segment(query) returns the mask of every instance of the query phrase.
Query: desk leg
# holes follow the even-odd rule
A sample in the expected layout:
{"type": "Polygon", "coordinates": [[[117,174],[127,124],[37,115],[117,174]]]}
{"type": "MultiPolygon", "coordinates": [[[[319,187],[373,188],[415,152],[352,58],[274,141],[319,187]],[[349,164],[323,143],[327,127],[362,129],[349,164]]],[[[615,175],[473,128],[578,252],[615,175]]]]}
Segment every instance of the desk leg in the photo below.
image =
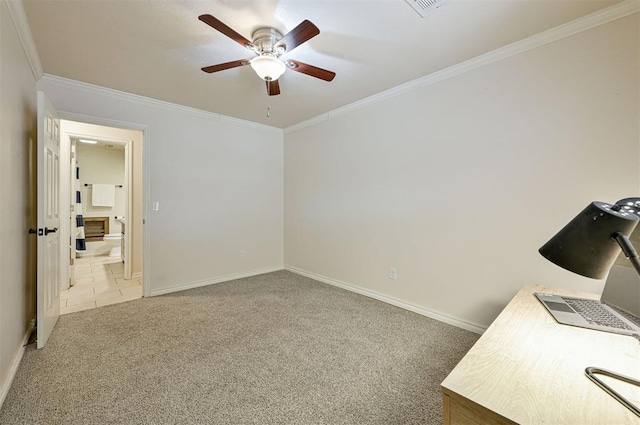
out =
{"type": "Polygon", "coordinates": [[[444,425],[449,425],[451,424],[450,405],[450,397],[447,395],[443,394],[443,421],[444,425]]]}

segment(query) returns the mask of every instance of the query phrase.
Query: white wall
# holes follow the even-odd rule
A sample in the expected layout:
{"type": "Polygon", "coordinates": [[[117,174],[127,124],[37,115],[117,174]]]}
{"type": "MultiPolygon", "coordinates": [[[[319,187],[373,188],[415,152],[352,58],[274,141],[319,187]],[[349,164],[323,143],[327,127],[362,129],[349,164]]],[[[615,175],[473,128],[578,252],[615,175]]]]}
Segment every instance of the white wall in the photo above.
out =
{"type": "Polygon", "coordinates": [[[26,231],[31,227],[36,227],[35,192],[34,179],[28,174],[35,161],[36,123],[36,83],[5,0],[0,2],[0,407],[3,402],[22,355],[22,347],[35,314],[35,236],[29,236],[26,231]]]}
{"type": "Polygon", "coordinates": [[[64,112],[147,126],[144,148],[148,157],[145,179],[150,191],[144,201],[159,202],[160,209],[146,216],[145,230],[150,236],[150,245],[145,247],[150,275],[146,274],[145,258],[145,288],[156,294],[208,283],[223,279],[282,268],[283,262],[283,200],[282,161],[283,137],[282,130],[219,118],[216,114],[207,114],[125,94],[52,77],[45,76],[37,86],[47,94],[56,108],[64,112]],[[246,250],[246,259],[240,259],[240,250],[246,250]]]}
{"type": "Polygon", "coordinates": [[[539,283],[596,292],[602,290],[602,282],[579,277],[544,260],[536,250],[592,200],[615,201],[626,196],[638,196],[639,145],[639,26],[636,14],[434,84],[376,103],[285,134],[285,265],[333,282],[347,284],[479,327],[486,327],[516,292],[526,283],[539,283]],[[398,268],[398,281],[388,279],[391,265],[398,268]]]}

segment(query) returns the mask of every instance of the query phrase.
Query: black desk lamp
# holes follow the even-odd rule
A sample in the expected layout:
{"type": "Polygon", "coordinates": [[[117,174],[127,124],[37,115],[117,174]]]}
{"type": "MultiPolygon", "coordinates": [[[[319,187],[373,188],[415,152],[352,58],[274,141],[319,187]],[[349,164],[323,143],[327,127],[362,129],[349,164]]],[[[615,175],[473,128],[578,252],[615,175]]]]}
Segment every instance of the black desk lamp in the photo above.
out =
{"type": "Polygon", "coordinates": [[[538,251],[550,261],[565,269],[584,276],[596,279],[601,279],[605,278],[619,253],[620,247],[625,255],[632,263],[636,270],[640,275],[640,259],[629,239],[630,235],[640,221],[640,198],[626,198],[612,205],[604,202],[593,202],[589,205],[543,246],[538,251]]]}
{"type": "MultiPolygon", "coordinates": [[[[640,259],[629,238],[640,220],[640,198],[625,198],[612,205],[604,202],[593,202],[572,220],[550,240],[539,249],[540,253],[551,262],[567,270],[590,278],[601,279],[605,278],[621,250],[631,262],[636,271],[640,276],[640,259]]],[[[588,378],[640,417],[640,409],[599,379],[596,374],[608,376],[640,387],[640,381],[600,368],[589,367],[584,370],[588,378]]]]}

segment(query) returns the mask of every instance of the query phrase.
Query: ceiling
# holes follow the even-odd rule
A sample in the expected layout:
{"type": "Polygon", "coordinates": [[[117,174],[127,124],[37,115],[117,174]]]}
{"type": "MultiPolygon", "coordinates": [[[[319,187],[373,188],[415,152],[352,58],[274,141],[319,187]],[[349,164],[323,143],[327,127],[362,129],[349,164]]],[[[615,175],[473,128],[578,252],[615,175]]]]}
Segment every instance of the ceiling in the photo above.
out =
{"type": "Polygon", "coordinates": [[[77,0],[22,0],[41,62],[45,73],[281,128],[289,126],[437,71],[615,4],[621,0],[445,0],[442,6],[421,17],[403,0],[77,0]],[[259,26],[271,26],[285,34],[307,18],[320,29],[320,34],[282,56],[334,71],[337,75],[331,83],[289,70],[279,79],[282,95],[267,96],[265,84],[250,67],[241,67],[210,74],[202,72],[200,67],[253,57],[252,53],[198,19],[200,14],[211,14],[248,39],[259,26]],[[267,106],[272,110],[267,118],[267,106]]]}

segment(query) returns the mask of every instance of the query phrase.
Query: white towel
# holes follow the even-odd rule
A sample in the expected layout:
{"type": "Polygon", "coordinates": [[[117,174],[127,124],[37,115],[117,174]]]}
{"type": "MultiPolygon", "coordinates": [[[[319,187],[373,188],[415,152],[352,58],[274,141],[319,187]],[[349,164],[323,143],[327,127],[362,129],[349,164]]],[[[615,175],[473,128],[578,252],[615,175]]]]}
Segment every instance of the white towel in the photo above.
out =
{"type": "Polygon", "coordinates": [[[115,200],[115,185],[101,184],[92,184],[92,205],[94,206],[113,207],[115,200]]]}

